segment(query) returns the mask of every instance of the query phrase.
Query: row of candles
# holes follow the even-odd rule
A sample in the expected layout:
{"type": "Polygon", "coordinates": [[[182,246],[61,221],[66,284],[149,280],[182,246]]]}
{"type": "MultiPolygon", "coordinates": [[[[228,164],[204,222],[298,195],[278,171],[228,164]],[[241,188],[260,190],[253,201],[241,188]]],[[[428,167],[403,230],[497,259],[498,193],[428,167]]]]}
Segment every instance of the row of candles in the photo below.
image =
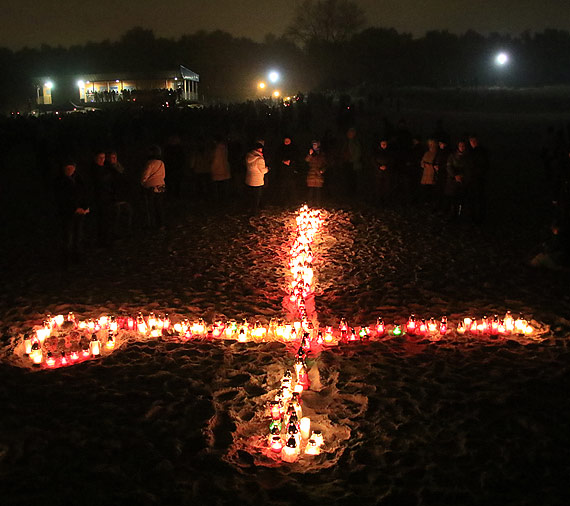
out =
{"type": "MultiPolygon", "coordinates": [[[[375,325],[351,327],[345,319],[341,319],[338,326],[326,326],[322,328],[306,319],[290,323],[273,318],[267,326],[257,321],[253,324],[245,320],[239,323],[234,320],[224,321],[220,320],[208,325],[202,318],[192,321],[185,319],[173,324],[168,316],[156,316],[152,313],[145,317],[140,313],[135,317],[125,317],[103,316],[98,319],[77,320],[72,312],[66,316],[60,315],[54,317],[48,316],[42,325],[32,333],[25,334],[22,341],[24,352],[35,365],[44,363],[49,367],[74,363],[88,358],[100,356],[105,349],[108,353],[114,349],[119,332],[131,333],[141,338],[158,338],[162,336],[176,336],[184,340],[200,338],[234,339],[241,342],[254,341],[278,341],[301,344],[309,351],[313,345],[321,346],[334,345],[344,342],[359,341],[377,338],[397,337],[405,335],[438,340],[452,331],[446,317],[425,319],[411,315],[405,324],[386,325],[380,317],[375,325]],[[58,335],[77,330],[92,338],[87,346],[58,358],[43,350],[46,339],[53,335],[58,335]]],[[[496,315],[479,319],[467,317],[455,324],[455,334],[462,335],[498,337],[513,335],[531,337],[537,332],[521,314],[516,319],[509,310],[501,319],[496,315]]]]}
{"type": "Polygon", "coordinates": [[[289,251],[289,267],[292,278],[290,285],[289,301],[294,304],[300,320],[290,324],[272,320],[263,335],[286,341],[300,339],[300,346],[296,355],[294,366],[295,370],[295,383],[291,371],[287,370],[281,379],[281,383],[274,400],[268,404],[268,414],[270,418],[268,445],[271,451],[280,455],[284,462],[295,462],[301,453],[308,455],[319,455],[323,444],[322,432],[318,430],[311,431],[311,421],[309,417],[302,417],[301,393],[310,387],[305,355],[311,351],[311,342],[316,340],[320,344],[324,344],[324,336],[309,320],[305,301],[313,292],[313,274],[312,264],[314,257],[311,247],[316,235],[324,221],[321,211],[309,209],[305,204],[297,213],[295,235],[293,243],[289,251]]]}
{"type": "Polygon", "coordinates": [[[268,447],[274,454],[280,454],[282,460],[286,462],[295,462],[301,454],[310,455],[319,455],[324,442],[321,430],[311,430],[311,421],[309,417],[303,417],[302,402],[301,398],[302,392],[310,388],[310,382],[307,371],[305,348],[301,346],[296,356],[294,367],[295,371],[295,382],[291,370],[286,370],[281,380],[275,399],[267,404],[267,415],[270,420],[268,440],[268,447]]]}
{"type": "Polygon", "coordinates": [[[313,292],[313,281],[314,275],[312,265],[314,257],[311,247],[317,233],[324,222],[322,211],[310,209],[305,205],[297,212],[296,221],[295,237],[289,252],[289,267],[292,278],[290,285],[289,301],[294,304],[302,322],[306,322],[308,317],[306,307],[306,300],[313,292]]]}

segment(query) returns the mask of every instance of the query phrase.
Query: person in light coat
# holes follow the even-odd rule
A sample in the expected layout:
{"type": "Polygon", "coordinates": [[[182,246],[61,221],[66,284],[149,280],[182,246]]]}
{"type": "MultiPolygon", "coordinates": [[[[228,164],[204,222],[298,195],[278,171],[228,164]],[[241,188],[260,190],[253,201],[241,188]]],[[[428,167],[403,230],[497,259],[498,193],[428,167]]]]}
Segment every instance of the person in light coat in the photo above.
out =
{"type": "Polygon", "coordinates": [[[246,173],[245,184],[249,187],[250,195],[250,208],[253,215],[257,215],[259,211],[264,185],[264,176],[269,170],[266,166],[263,154],[263,144],[259,143],[254,144],[254,148],[247,153],[246,158],[246,173]]]}
{"type": "Polygon", "coordinates": [[[422,201],[431,204],[433,204],[435,198],[436,180],[437,175],[436,170],[436,162],[438,151],[438,145],[434,139],[428,139],[428,150],[423,155],[420,164],[422,170],[422,174],[420,183],[421,187],[421,193],[422,201]]]}
{"type": "Polygon", "coordinates": [[[219,204],[224,202],[228,195],[229,184],[231,177],[230,166],[228,160],[228,147],[225,141],[219,136],[215,141],[210,169],[213,183],[216,202],[219,204]]]}
{"type": "Polygon", "coordinates": [[[165,182],[165,165],[161,158],[161,151],[159,146],[152,146],[149,150],[147,161],[141,177],[141,186],[143,186],[145,203],[147,223],[147,227],[164,228],[164,223],[163,200],[166,189],[165,182]]]}

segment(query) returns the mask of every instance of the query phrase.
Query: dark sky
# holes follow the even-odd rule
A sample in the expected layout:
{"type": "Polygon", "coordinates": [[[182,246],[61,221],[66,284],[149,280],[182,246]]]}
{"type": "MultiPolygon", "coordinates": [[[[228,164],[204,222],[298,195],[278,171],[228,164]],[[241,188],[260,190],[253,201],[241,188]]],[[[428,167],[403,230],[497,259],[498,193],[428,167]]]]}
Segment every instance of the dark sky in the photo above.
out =
{"type": "MultiPolygon", "coordinates": [[[[86,1],[70,0],[0,0],[0,46],[16,49],[26,46],[37,46],[42,43],[68,45],[106,39],[116,39],[127,30],[137,25],[153,29],[158,36],[175,37],[202,29],[206,30],[221,29],[237,36],[244,36],[260,41],[266,33],[281,34],[292,18],[292,13],[299,0],[93,0],[86,1]]],[[[539,31],[549,27],[570,30],[570,0],[357,0],[367,13],[368,25],[391,27],[420,36],[428,29],[446,29],[458,33],[472,28],[484,34],[494,31],[518,34],[524,30],[539,31]]]]}

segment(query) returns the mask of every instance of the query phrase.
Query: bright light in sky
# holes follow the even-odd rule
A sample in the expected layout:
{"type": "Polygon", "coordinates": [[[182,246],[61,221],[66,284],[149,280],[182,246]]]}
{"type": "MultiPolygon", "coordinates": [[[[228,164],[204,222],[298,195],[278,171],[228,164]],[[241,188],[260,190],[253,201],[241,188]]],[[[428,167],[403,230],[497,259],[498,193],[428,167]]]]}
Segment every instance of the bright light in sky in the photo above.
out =
{"type": "Polygon", "coordinates": [[[276,71],[270,71],[268,75],[269,79],[272,83],[276,83],[279,79],[280,77],[279,73],[276,71]]]}
{"type": "Polygon", "coordinates": [[[48,89],[52,89],[53,87],[53,82],[49,81],[48,80],[45,84],[45,87],[48,89]]]}
{"type": "Polygon", "coordinates": [[[509,61],[509,57],[506,53],[502,52],[496,56],[495,60],[498,65],[503,66],[509,61]]]}

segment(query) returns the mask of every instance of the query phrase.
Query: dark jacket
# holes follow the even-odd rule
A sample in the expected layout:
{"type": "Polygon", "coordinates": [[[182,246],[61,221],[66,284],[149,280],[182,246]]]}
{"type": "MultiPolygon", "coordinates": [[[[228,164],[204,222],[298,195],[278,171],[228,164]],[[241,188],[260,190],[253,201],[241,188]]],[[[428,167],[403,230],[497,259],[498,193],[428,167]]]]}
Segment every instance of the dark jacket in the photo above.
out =
{"type": "Polygon", "coordinates": [[[470,154],[467,150],[463,152],[457,150],[449,156],[447,163],[447,172],[446,195],[453,195],[465,189],[469,185],[473,178],[473,169],[472,160],[470,154]],[[460,183],[456,181],[456,176],[461,176],[462,182],[460,183]]]}
{"type": "Polygon", "coordinates": [[[54,180],[54,191],[58,213],[62,219],[70,219],[75,213],[76,209],[80,208],[87,209],[89,206],[88,190],[81,177],[75,172],[70,178],[62,174],[54,180]]]}

